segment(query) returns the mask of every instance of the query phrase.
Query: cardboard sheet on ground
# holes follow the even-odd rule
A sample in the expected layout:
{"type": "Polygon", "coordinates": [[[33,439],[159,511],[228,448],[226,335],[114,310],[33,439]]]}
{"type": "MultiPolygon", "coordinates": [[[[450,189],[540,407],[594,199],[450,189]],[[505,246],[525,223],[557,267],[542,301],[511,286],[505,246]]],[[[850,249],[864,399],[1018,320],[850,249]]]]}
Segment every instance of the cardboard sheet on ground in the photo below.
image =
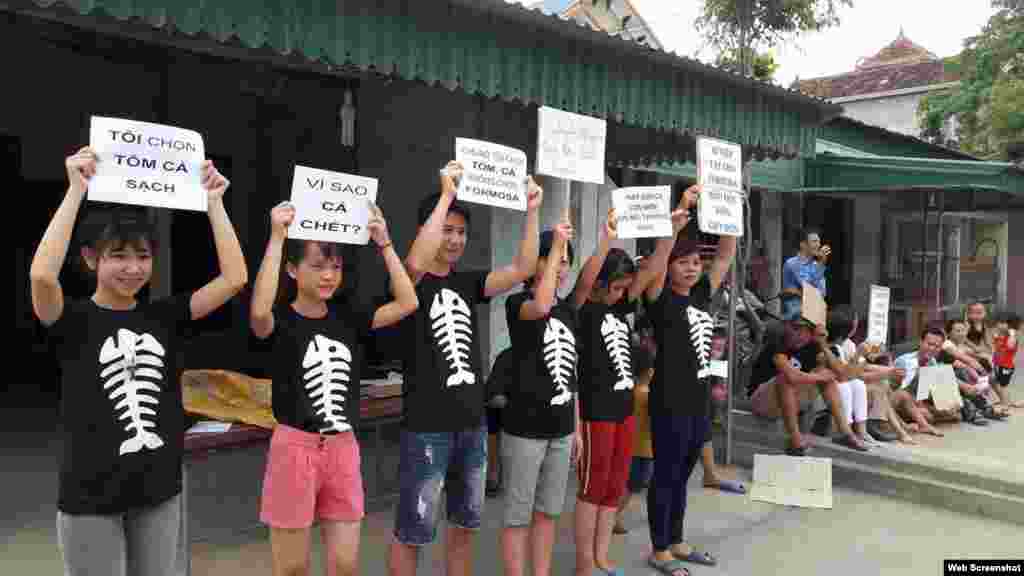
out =
{"type": "Polygon", "coordinates": [[[669,206],[671,199],[671,186],[655,186],[653,187],[629,187],[616,189],[612,193],[612,200],[616,215],[618,237],[623,239],[644,238],[660,238],[672,236],[671,212],[669,206]]]}
{"type": "Polygon", "coordinates": [[[827,319],[827,305],[819,290],[806,282],[802,284],[802,300],[801,313],[803,318],[811,322],[817,326],[822,326],[826,325],[827,319]]]}
{"type": "Polygon", "coordinates": [[[455,159],[463,164],[464,171],[458,185],[457,195],[459,200],[521,211],[527,210],[527,159],[524,151],[493,143],[465,138],[455,138],[455,159]]]}
{"type": "Polygon", "coordinates": [[[376,179],[296,165],[294,169],[291,202],[295,208],[295,217],[288,231],[288,238],[350,244],[364,245],[369,242],[368,223],[370,215],[370,203],[375,202],[377,197],[378,183],[376,179]]]}
{"type": "Polygon", "coordinates": [[[96,173],[89,182],[88,199],[94,201],[206,212],[209,197],[201,184],[201,167],[205,154],[202,136],[197,132],[175,127],[131,120],[94,116],[90,120],[89,145],[99,157],[96,173]]]}
{"type": "Polygon", "coordinates": [[[832,460],[827,458],[793,457],[782,455],[755,454],[751,495],[752,500],[797,507],[829,509],[833,508],[832,483],[832,460]]]}
{"type": "Polygon", "coordinates": [[[696,142],[698,181],[702,189],[698,210],[698,221],[701,232],[718,235],[743,236],[744,232],[743,174],[742,149],[740,145],[711,138],[699,137],[696,142]]]}
{"type": "Polygon", "coordinates": [[[875,344],[884,345],[887,343],[889,320],[890,294],[890,289],[887,287],[872,285],[870,288],[870,294],[868,322],[867,341],[875,344]]]}
{"type": "Polygon", "coordinates": [[[538,112],[538,145],[536,163],[536,173],[548,176],[598,184],[603,184],[605,180],[605,158],[607,122],[603,119],[576,114],[548,107],[539,107],[538,112]]]}

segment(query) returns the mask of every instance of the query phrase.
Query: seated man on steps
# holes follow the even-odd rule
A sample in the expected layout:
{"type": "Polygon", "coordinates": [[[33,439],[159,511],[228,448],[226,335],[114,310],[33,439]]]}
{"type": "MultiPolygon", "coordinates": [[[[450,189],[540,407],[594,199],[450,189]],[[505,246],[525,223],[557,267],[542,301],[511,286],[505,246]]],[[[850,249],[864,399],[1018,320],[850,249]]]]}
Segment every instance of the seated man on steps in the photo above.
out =
{"type": "MultiPolygon", "coordinates": [[[[767,326],[763,348],[753,367],[748,393],[751,397],[753,414],[772,419],[783,417],[788,441],[784,451],[790,456],[804,456],[807,452],[799,427],[799,412],[810,407],[818,392],[825,398],[834,414],[843,414],[837,376],[846,379],[847,369],[832,353],[828,346],[825,326],[816,327],[802,316],[800,307],[790,309],[781,322],[773,322],[767,326]]],[[[837,423],[841,434],[835,442],[857,450],[866,451],[866,446],[843,418],[837,423]]]]}
{"type": "Polygon", "coordinates": [[[938,366],[937,358],[945,341],[945,333],[941,325],[928,325],[922,332],[918,350],[902,355],[896,359],[895,366],[904,371],[904,377],[898,388],[891,396],[892,404],[903,417],[916,423],[922,431],[937,436],[943,436],[932,424],[937,421],[956,422],[961,418],[956,412],[945,412],[937,410],[930,399],[918,401],[916,397],[918,381],[917,377],[919,368],[927,366],[938,366]]]}

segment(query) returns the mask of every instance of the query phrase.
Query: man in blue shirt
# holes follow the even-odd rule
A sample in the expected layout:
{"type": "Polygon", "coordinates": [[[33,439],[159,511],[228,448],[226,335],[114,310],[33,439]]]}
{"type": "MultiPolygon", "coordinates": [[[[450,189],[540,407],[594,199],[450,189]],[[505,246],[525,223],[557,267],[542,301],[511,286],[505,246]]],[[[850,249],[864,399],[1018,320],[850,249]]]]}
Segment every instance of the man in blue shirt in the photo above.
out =
{"type": "Polygon", "coordinates": [[[801,232],[799,253],[786,261],[783,268],[782,285],[782,304],[784,317],[791,315],[800,307],[802,292],[802,283],[805,282],[817,288],[823,297],[827,295],[825,274],[827,261],[831,253],[830,246],[822,245],[820,232],[813,229],[806,229],[801,232]]]}

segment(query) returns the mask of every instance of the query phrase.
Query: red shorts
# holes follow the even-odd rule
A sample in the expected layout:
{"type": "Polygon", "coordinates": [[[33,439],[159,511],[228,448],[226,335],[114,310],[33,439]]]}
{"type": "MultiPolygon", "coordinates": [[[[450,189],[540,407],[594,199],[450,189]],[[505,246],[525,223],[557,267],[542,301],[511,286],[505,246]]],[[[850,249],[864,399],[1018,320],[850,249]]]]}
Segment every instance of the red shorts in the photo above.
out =
{"type": "Polygon", "coordinates": [[[358,522],[364,517],[364,495],[360,466],[360,453],[357,440],[351,431],[328,436],[306,432],[283,425],[277,425],[271,440],[263,486],[260,518],[262,522],[273,528],[294,529],[308,528],[316,521],[358,522]]]}
{"type": "Polygon", "coordinates": [[[583,450],[578,468],[579,481],[578,498],[583,501],[600,507],[617,508],[626,489],[632,454],[634,426],[634,418],[631,414],[624,422],[582,421],[583,450]]]}

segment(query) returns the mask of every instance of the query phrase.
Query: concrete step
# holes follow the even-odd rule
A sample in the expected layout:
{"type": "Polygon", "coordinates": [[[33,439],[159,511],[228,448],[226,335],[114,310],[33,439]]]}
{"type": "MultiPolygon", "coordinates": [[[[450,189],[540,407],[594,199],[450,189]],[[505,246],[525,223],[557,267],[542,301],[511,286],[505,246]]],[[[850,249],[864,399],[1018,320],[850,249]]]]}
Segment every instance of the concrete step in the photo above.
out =
{"type": "MultiPolygon", "coordinates": [[[[983,459],[974,455],[956,454],[886,445],[866,453],[853,450],[835,444],[829,439],[808,434],[804,437],[813,448],[813,456],[833,459],[833,483],[859,490],[952,510],[1024,525],[1024,470],[1012,463],[983,459]]],[[[784,436],[780,422],[761,419],[745,412],[736,411],[733,420],[733,463],[752,468],[754,454],[780,454],[784,445],[784,436]]],[[[724,434],[715,438],[720,447],[724,444],[724,434]]]]}

